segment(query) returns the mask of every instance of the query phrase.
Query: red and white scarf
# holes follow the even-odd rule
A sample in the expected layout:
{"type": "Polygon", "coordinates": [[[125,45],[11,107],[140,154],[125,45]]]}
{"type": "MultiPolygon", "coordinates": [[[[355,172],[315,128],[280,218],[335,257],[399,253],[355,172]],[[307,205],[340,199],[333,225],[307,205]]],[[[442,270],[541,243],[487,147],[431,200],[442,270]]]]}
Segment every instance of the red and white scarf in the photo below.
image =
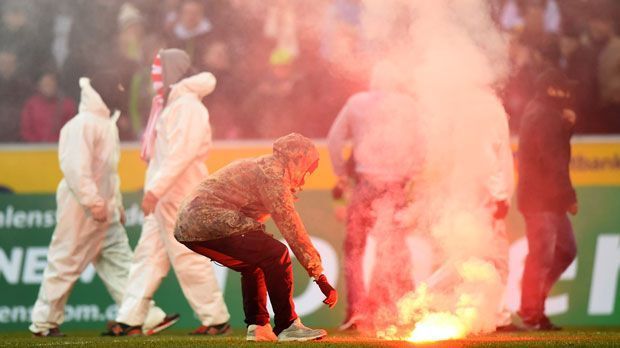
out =
{"type": "Polygon", "coordinates": [[[145,131],[142,136],[141,153],[141,159],[148,163],[151,158],[155,144],[156,136],[157,135],[156,128],[157,121],[163,109],[164,103],[164,96],[165,92],[163,80],[161,60],[159,53],[154,60],[151,71],[151,77],[153,88],[155,92],[155,96],[153,98],[149,117],[145,131]]]}

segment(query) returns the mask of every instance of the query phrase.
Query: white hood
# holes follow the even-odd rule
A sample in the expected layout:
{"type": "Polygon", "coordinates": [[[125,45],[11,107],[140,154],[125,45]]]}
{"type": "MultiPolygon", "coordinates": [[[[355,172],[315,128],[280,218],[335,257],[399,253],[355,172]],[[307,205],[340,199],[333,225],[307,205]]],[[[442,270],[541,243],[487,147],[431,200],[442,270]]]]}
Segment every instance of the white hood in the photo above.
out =
{"type": "Polygon", "coordinates": [[[110,110],[103,101],[101,97],[95,89],[91,86],[90,79],[85,77],[79,78],[79,84],[81,88],[81,94],[79,108],[79,113],[87,112],[104,117],[110,117],[110,110]]]}
{"type": "Polygon", "coordinates": [[[186,94],[192,94],[197,95],[200,100],[214,91],[216,84],[216,77],[211,73],[207,72],[203,72],[184,79],[172,86],[172,90],[170,94],[168,102],[171,102],[186,94]]]}

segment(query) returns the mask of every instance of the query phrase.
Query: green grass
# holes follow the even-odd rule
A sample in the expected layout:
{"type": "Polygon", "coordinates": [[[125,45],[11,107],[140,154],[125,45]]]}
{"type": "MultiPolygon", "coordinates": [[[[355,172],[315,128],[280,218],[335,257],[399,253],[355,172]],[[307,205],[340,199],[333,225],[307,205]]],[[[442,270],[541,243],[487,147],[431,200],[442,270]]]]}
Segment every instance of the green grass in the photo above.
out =
{"type": "MultiPolygon", "coordinates": [[[[610,329],[594,330],[570,329],[564,331],[556,332],[496,334],[473,337],[467,339],[433,344],[421,344],[415,345],[411,343],[398,341],[382,341],[334,332],[330,332],[329,336],[321,341],[305,343],[278,343],[276,347],[299,347],[303,345],[322,347],[472,347],[555,347],[559,346],[594,347],[620,347],[620,329],[610,329]]],[[[162,347],[265,347],[272,346],[272,343],[253,343],[244,341],[244,331],[236,330],[233,335],[225,337],[196,337],[188,336],[185,331],[170,330],[158,335],[147,337],[113,338],[109,337],[99,337],[97,332],[91,331],[69,331],[67,338],[32,338],[28,332],[10,333],[0,333],[0,347],[66,347],[79,346],[100,347],[147,347],[151,348],[162,347]]]]}

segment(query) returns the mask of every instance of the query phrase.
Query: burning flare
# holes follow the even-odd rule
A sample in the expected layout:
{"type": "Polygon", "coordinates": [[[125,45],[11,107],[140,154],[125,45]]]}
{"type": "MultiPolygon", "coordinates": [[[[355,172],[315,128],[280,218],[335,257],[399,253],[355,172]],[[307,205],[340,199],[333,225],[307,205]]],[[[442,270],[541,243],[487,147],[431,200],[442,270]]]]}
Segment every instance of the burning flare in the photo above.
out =
{"type": "Polygon", "coordinates": [[[428,342],[446,340],[464,338],[467,332],[465,327],[459,318],[452,314],[447,312],[443,312],[441,313],[431,313],[421,321],[417,323],[411,335],[407,340],[413,342],[428,342]]]}

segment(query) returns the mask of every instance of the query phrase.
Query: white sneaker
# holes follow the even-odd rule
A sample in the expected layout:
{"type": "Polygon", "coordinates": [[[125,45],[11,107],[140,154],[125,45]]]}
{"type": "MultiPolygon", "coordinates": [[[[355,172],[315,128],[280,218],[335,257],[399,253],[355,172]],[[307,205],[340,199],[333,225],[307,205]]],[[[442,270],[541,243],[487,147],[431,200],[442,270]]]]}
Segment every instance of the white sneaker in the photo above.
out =
{"type": "Polygon", "coordinates": [[[252,324],[254,325],[249,325],[247,330],[246,341],[255,341],[259,342],[270,341],[277,341],[277,337],[273,332],[272,328],[270,324],[266,324],[262,326],[252,324]]]}
{"type": "Polygon", "coordinates": [[[312,329],[307,327],[302,324],[298,317],[289,327],[281,332],[278,336],[278,341],[305,341],[316,340],[326,336],[327,332],[322,329],[312,329]]]}

